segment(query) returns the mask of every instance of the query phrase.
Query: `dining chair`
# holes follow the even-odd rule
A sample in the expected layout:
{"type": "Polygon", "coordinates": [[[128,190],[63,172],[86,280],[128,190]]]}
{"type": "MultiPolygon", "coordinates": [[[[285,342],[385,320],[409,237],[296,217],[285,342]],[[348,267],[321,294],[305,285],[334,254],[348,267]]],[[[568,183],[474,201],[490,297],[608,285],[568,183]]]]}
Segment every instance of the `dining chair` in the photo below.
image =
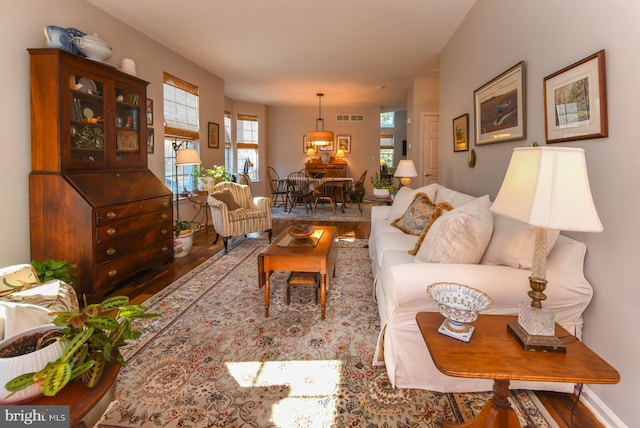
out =
{"type": "Polygon", "coordinates": [[[286,179],[281,179],[279,175],[276,170],[272,167],[267,167],[267,173],[269,182],[272,204],[274,206],[276,206],[279,198],[281,201],[285,211],[287,210],[287,203],[289,198],[288,196],[286,179]]]}
{"type": "Polygon", "coordinates": [[[311,207],[313,189],[312,184],[312,179],[307,176],[304,172],[293,172],[288,175],[287,180],[287,185],[288,193],[291,203],[289,210],[290,213],[298,203],[304,203],[307,215],[310,205],[311,207]]]}
{"type": "Polygon", "coordinates": [[[352,182],[350,186],[345,187],[344,193],[344,197],[343,206],[345,205],[346,201],[357,202],[361,216],[363,212],[362,202],[363,203],[365,192],[364,184],[367,173],[366,169],[356,182],[352,182]]]}
{"type": "Polygon", "coordinates": [[[343,182],[337,182],[327,181],[326,178],[340,177],[340,172],[329,170],[321,175],[317,175],[313,178],[321,180],[321,184],[313,190],[314,202],[312,212],[314,214],[319,202],[324,201],[329,202],[334,214],[336,211],[336,200],[335,195],[337,190],[337,186],[342,186],[343,182]]]}

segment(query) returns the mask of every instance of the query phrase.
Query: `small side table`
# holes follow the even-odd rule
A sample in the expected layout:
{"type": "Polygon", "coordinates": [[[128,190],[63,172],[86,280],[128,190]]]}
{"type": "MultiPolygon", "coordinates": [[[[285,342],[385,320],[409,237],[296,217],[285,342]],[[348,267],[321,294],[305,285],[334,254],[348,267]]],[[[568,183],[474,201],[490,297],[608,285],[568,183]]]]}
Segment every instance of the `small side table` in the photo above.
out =
{"type": "Polygon", "coordinates": [[[475,328],[473,335],[468,343],[457,340],[441,334],[437,330],[443,319],[442,314],[431,312],[421,312],[416,315],[416,320],[435,366],[444,374],[455,377],[494,379],[493,396],[474,420],[464,424],[441,423],[443,428],[460,427],[484,427],[505,428],[520,427],[518,419],[508,400],[510,380],[581,383],[592,384],[614,384],[620,381],[620,375],[616,370],[589,348],[556,323],[556,334],[568,348],[566,354],[524,351],[507,331],[507,323],[517,321],[517,316],[495,315],[480,315],[474,324],[475,328]]]}
{"type": "Polygon", "coordinates": [[[393,200],[390,195],[382,198],[377,197],[372,194],[365,194],[363,201],[370,202],[379,205],[392,205],[393,201],[393,200]]]}
{"type": "MultiPolygon", "coordinates": [[[[209,228],[209,221],[211,218],[210,207],[207,200],[208,195],[208,191],[202,191],[198,190],[196,193],[195,198],[192,196],[187,197],[188,200],[193,203],[193,207],[197,210],[195,214],[192,219],[193,221],[200,216],[204,210],[205,224],[205,232],[208,232],[209,228]],[[204,196],[205,200],[196,199],[196,198],[204,196]]],[[[215,229],[212,222],[211,228],[215,233],[215,229]]]]}

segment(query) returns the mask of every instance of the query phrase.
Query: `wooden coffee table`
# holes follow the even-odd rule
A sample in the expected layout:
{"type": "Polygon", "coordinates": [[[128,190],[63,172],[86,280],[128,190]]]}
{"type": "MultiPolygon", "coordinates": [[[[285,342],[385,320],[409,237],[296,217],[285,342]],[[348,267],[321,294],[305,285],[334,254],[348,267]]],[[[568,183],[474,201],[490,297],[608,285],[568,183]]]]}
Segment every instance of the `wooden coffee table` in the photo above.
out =
{"type": "Polygon", "coordinates": [[[562,327],[556,324],[556,334],[568,348],[566,354],[524,351],[507,331],[507,323],[517,321],[517,316],[489,315],[479,315],[478,320],[473,323],[475,329],[470,341],[466,343],[441,334],[437,331],[444,318],[441,314],[432,312],[421,312],[416,315],[416,320],[435,365],[442,373],[451,376],[470,378],[494,379],[494,395],[474,420],[464,424],[442,423],[442,427],[491,427],[500,428],[520,427],[517,416],[508,401],[510,380],[580,383],[593,384],[613,384],[620,381],[619,373],[605,361],[562,327]]]}
{"type": "Polygon", "coordinates": [[[264,286],[265,317],[269,317],[270,281],[270,277],[273,271],[316,272],[320,274],[320,292],[321,318],[325,320],[326,298],[326,293],[329,286],[329,271],[335,276],[335,261],[337,253],[337,247],[334,243],[336,239],[337,231],[336,226],[313,226],[317,230],[323,230],[322,236],[315,247],[282,247],[278,245],[287,235],[287,230],[283,231],[263,252],[258,255],[258,265],[259,287],[264,286]]]}

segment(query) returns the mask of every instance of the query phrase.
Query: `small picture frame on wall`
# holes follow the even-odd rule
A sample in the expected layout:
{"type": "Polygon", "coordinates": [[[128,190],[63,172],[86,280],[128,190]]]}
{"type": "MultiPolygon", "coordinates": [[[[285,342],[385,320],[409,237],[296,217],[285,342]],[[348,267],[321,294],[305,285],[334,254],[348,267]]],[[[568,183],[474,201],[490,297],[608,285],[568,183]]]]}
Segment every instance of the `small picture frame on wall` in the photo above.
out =
{"type": "Polygon", "coordinates": [[[351,137],[346,135],[338,135],[336,138],[337,143],[336,144],[337,150],[343,149],[341,150],[343,150],[345,154],[347,154],[351,153],[351,137]]]}
{"type": "Polygon", "coordinates": [[[152,128],[147,128],[147,153],[149,154],[153,154],[154,152],[154,129],[152,128]]]}
{"type": "Polygon", "coordinates": [[[608,137],[605,51],[602,50],[544,78],[545,139],[547,143],[554,143],[577,140],[608,137]]]}
{"type": "Polygon", "coordinates": [[[469,114],[465,114],[453,119],[453,146],[454,152],[466,151],[469,149],[468,132],[469,114]]]}
{"type": "Polygon", "coordinates": [[[219,148],[219,127],[218,123],[208,122],[208,147],[211,148],[219,148]]]}
{"type": "Polygon", "coordinates": [[[309,155],[309,149],[313,149],[313,155],[317,154],[318,150],[317,147],[307,140],[307,134],[303,135],[303,154],[308,155],[309,155]]]}
{"type": "Polygon", "coordinates": [[[516,140],[524,139],[526,135],[525,112],[525,63],[522,61],[517,64],[474,91],[475,146],[516,140]]]}
{"type": "Polygon", "coordinates": [[[147,125],[152,125],[153,123],[153,100],[148,98],[146,100],[146,121],[147,125]]]}

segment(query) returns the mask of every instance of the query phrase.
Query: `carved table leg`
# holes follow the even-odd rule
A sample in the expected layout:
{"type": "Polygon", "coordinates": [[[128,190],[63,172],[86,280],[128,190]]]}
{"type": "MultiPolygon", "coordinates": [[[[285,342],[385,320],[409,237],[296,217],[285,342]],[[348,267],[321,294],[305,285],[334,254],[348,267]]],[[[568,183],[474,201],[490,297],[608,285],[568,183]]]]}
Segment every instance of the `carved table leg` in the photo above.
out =
{"type": "Polygon", "coordinates": [[[464,423],[456,423],[442,422],[442,428],[461,428],[478,428],[482,427],[489,428],[521,428],[518,419],[517,415],[511,406],[508,400],[509,396],[509,380],[494,380],[493,390],[494,394],[493,398],[487,401],[484,407],[474,420],[464,423]]]}

